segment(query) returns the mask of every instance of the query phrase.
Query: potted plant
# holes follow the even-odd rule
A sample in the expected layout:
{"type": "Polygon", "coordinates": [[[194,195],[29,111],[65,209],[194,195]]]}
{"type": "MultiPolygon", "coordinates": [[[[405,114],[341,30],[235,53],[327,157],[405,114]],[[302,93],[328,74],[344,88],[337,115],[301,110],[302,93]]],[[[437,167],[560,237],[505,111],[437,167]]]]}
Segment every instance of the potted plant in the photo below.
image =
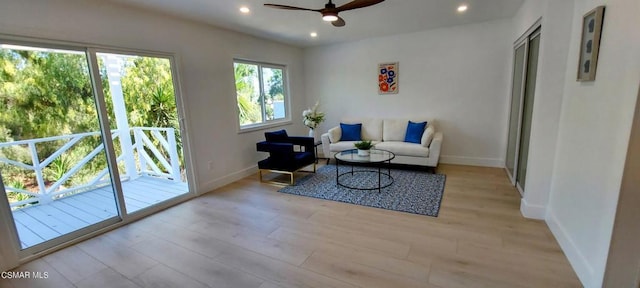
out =
{"type": "Polygon", "coordinates": [[[357,149],[358,153],[358,156],[369,156],[370,154],[370,149],[374,146],[370,140],[365,140],[361,141],[354,143],[354,145],[357,149]]]}

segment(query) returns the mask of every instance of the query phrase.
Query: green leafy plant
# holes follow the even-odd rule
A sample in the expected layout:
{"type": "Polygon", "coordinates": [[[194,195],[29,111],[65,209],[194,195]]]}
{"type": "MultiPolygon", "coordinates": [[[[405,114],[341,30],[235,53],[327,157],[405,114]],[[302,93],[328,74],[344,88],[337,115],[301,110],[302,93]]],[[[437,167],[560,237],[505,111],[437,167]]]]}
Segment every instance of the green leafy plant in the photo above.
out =
{"type": "Polygon", "coordinates": [[[364,140],[366,141],[362,141],[354,143],[354,145],[357,149],[364,150],[370,150],[374,146],[370,140],[364,140]]]}
{"type": "Polygon", "coordinates": [[[15,180],[9,180],[7,184],[7,186],[22,190],[24,190],[26,186],[25,186],[23,182],[15,180]]]}
{"type": "Polygon", "coordinates": [[[68,159],[68,158],[63,155],[55,159],[51,164],[51,168],[53,173],[53,177],[57,180],[61,178],[71,167],[71,163],[68,159]]]}
{"type": "Polygon", "coordinates": [[[33,197],[29,195],[29,194],[17,192],[8,192],[7,195],[8,198],[10,203],[18,202],[30,199],[31,198],[33,197]]]}
{"type": "MultiPolygon", "coordinates": [[[[32,198],[32,196],[28,194],[19,192],[7,192],[7,197],[10,203],[18,202],[32,198]]],[[[14,180],[10,180],[7,184],[8,187],[12,187],[16,189],[23,190],[27,189],[26,188],[24,183],[20,181],[14,180]]]]}
{"type": "Polygon", "coordinates": [[[65,155],[61,155],[51,162],[51,164],[43,170],[46,180],[50,181],[55,182],[64,176],[65,173],[71,169],[72,165],[71,161],[65,155]]]}

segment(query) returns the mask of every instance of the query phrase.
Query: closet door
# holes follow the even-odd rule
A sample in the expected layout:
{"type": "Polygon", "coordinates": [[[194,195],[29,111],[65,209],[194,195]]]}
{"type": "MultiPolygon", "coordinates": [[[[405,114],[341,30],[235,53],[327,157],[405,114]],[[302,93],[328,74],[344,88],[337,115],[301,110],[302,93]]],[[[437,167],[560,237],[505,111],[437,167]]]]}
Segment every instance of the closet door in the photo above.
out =
{"type": "Polygon", "coordinates": [[[522,118],[520,144],[518,156],[518,170],[516,178],[516,183],[521,192],[523,194],[526,180],[529,146],[535,90],[538,58],[539,52],[540,34],[538,33],[531,36],[529,43],[528,55],[527,74],[523,98],[522,118]]]}
{"type": "Polygon", "coordinates": [[[514,50],[514,63],[512,79],[512,86],[507,149],[507,154],[505,158],[505,168],[512,182],[518,189],[521,194],[524,194],[524,189],[526,180],[530,137],[536,81],[537,66],[539,51],[540,35],[541,27],[538,25],[526,32],[516,44],[514,50]]]}
{"type": "Polygon", "coordinates": [[[519,133],[520,131],[519,126],[521,114],[521,101],[525,77],[526,53],[526,41],[521,44],[515,49],[514,58],[514,66],[512,78],[512,92],[509,123],[508,142],[506,160],[506,167],[508,174],[512,180],[512,184],[515,184],[516,168],[519,133]]]}

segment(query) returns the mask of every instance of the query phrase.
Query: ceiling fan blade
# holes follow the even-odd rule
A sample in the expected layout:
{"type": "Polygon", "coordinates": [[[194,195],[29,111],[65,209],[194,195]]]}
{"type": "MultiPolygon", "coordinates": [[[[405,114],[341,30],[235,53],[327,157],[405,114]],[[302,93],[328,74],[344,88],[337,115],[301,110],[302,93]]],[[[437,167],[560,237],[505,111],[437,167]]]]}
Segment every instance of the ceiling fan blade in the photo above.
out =
{"type": "Polygon", "coordinates": [[[290,10],[295,10],[310,11],[319,12],[319,10],[317,10],[305,8],[298,7],[285,5],[273,4],[264,4],[264,6],[272,8],[290,10]]]}
{"type": "Polygon", "coordinates": [[[346,25],[346,23],[343,18],[342,18],[338,16],[338,20],[334,21],[331,22],[333,26],[338,27],[342,27],[346,25]]]}
{"type": "Polygon", "coordinates": [[[355,0],[353,1],[345,4],[337,8],[338,11],[344,11],[361,8],[370,6],[378,4],[382,2],[384,2],[384,0],[355,0]]]}

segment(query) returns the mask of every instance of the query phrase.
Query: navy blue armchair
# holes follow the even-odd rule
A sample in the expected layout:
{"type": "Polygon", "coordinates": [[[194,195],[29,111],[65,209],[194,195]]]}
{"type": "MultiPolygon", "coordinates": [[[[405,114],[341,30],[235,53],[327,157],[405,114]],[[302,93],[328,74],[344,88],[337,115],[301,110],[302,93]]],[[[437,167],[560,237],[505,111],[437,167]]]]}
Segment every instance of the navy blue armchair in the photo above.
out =
{"type": "Polygon", "coordinates": [[[270,132],[265,132],[265,140],[256,144],[257,151],[265,152],[269,152],[269,157],[258,162],[259,174],[260,181],[263,182],[263,172],[281,173],[290,175],[290,184],[295,185],[294,172],[298,171],[305,172],[312,172],[306,171],[300,169],[313,164],[313,171],[315,174],[316,168],[316,159],[314,151],[314,139],[311,137],[302,137],[288,136],[285,130],[270,132]]]}

